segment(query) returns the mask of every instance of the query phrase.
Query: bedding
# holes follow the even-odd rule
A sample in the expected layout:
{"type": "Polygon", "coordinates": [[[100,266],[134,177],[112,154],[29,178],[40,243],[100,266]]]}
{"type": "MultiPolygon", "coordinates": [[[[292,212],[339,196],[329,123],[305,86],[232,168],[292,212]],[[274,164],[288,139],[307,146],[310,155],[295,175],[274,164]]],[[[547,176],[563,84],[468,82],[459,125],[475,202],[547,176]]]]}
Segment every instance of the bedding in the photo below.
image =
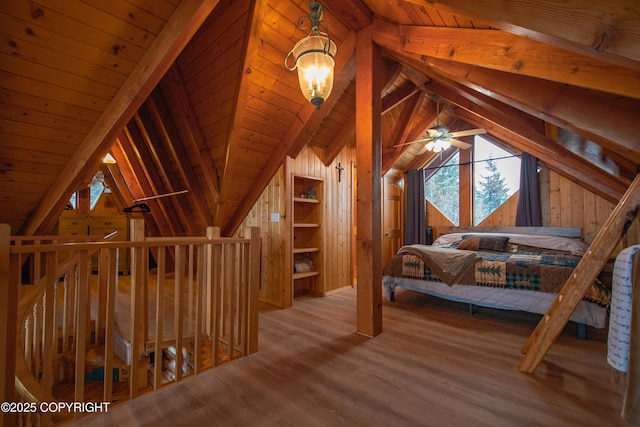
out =
{"type": "MultiPolygon", "coordinates": [[[[488,307],[526,311],[544,314],[555,297],[573,271],[587,247],[579,240],[559,237],[505,234],[455,233],[438,239],[433,244],[438,251],[449,251],[475,254],[473,261],[464,266],[463,271],[455,275],[455,281],[430,266],[433,262],[428,259],[428,252],[418,245],[418,251],[413,245],[401,248],[383,270],[383,284],[387,298],[392,300],[396,285],[441,297],[488,307]]],[[[604,328],[611,297],[609,289],[597,280],[587,292],[571,320],[600,328],[604,328]]]]}

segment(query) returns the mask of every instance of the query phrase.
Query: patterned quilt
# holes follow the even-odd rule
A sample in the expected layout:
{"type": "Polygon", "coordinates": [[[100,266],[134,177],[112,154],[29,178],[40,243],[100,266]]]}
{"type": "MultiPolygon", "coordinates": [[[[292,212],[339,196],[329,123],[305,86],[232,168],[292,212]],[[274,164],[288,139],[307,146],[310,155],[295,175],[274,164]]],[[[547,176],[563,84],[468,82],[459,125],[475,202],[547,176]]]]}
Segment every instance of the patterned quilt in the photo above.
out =
{"type": "MultiPolygon", "coordinates": [[[[479,250],[477,254],[480,260],[468,268],[458,277],[457,284],[537,291],[555,293],[560,290],[582,257],[569,252],[518,245],[509,244],[505,251],[479,250]]],[[[401,277],[438,282],[445,282],[429,269],[421,257],[413,253],[406,253],[401,251],[383,268],[383,275],[388,276],[401,277]]],[[[608,309],[611,299],[611,291],[599,281],[595,281],[583,298],[608,309]]]]}

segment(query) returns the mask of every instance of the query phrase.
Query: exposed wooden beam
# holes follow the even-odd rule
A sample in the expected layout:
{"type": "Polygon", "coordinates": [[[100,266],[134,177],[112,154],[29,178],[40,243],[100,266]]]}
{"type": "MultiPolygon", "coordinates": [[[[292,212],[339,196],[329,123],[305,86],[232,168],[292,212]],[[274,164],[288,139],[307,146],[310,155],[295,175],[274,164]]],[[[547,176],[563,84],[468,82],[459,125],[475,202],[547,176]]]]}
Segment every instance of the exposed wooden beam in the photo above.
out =
{"type": "Polygon", "coordinates": [[[70,196],[77,189],[78,177],[83,177],[97,169],[104,154],[108,151],[117,135],[137,110],[212,10],[220,0],[191,0],[182,1],[130,75],[105,110],[55,181],[22,227],[21,234],[28,235],[48,232],[55,222],[60,212],[70,196]]]}
{"type": "Polygon", "coordinates": [[[612,95],[607,96],[601,93],[518,75],[440,60],[428,60],[429,67],[447,75],[466,86],[487,94],[509,105],[513,105],[533,116],[554,124],[597,143],[608,149],[640,164],[640,136],[636,130],[640,100],[622,100],[612,95]]]}
{"type": "MultiPolygon", "coordinates": [[[[138,198],[142,198],[160,194],[164,191],[158,189],[157,184],[159,181],[154,180],[150,174],[143,159],[148,157],[146,154],[140,153],[140,149],[144,150],[144,147],[138,147],[134,141],[140,140],[135,126],[126,126],[123,131],[122,137],[118,138],[120,144],[133,173],[139,185],[141,195],[132,192],[138,198]]],[[[150,200],[145,202],[150,206],[151,212],[159,230],[162,230],[161,236],[169,235],[174,236],[180,235],[179,228],[179,224],[175,224],[177,218],[172,222],[172,216],[167,210],[161,199],[150,200]]]]}
{"type": "MultiPolygon", "coordinates": [[[[215,205],[220,201],[220,190],[219,175],[206,143],[205,137],[202,129],[199,123],[192,103],[187,94],[184,81],[181,72],[175,64],[169,70],[166,77],[163,80],[161,90],[168,91],[171,97],[177,101],[178,105],[176,111],[180,112],[180,117],[174,117],[174,120],[180,120],[185,122],[185,129],[188,135],[182,135],[180,140],[186,145],[196,154],[195,157],[196,164],[200,167],[203,175],[203,187],[207,189],[210,194],[210,198],[215,205]]],[[[210,204],[211,216],[215,210],[214,206],[210,204]]],[[[214,223],[210,219],[209,224],[214,223]]]]}
{"type": "MultiPolygon", "coordinates": [[[[342,150],[344,146],[350,143],[354,140],[355,132],[355,116],[351,115],[346,121],[338,133],[333,139],[325,151],[323,162],[328,167],[342,150]]],[[[396,93],[398,89],[394,90],[392,93],[388,93],[383,99],[382,114],[384,114],[396,105],[406,99],[415,90],[410,88],[410,83],[402,87],[400,92],[396,93]],[[386,104],[384,99],[388,97],[386,104]]],[[[387,63],[383,70],[384,75],[382,79],[385,83],[382,89],[381,93],[386,93],[402,72],[402,64],[397,63],[387,63]]]]}
{"type": "Polygon", "coordinates": [[[458,83],[480,93],[488,94],[507,105],[512,105],[532,116],[554,124],[586,139],[597,143],[609,150],[636,163],[640,163],[640,136],[634,131],[637,120],[637,112],[640,108],[640,100],[626,99],[589,90],[536,79],[459,63],[395,51],[388,51],[393,57],[430,76],[435,74],[458,83]]]}
{"type": "Polygon", "coordinates": [[[382,253],[381,244],[382,240],[381,185],[381,100],[380,95],[382,86],[381,71],[382,67],[381,52],[372,39],[372,26],[357,32],[356,43],[356,106],[356,150],[357,172],[357,237],[356,241],[357,263],[357,331],[365,335],[374,336],[382,332],[382,306],[381,275],[382,253]]]}
{"type": "MultiPolygon", "coordinates": [[[[156,131],[152,126],[148,127],[147,125],[150,121],[146,114],[146,108],[143,107],[134,116],[133,121],[127,127],[130,133],[133,137],[132,141],[135,145],[139,156],[139,160],[145,171],[145,177],[149,180],[150,187],[154,188],[153,192],[146,195],[146,197],[151,197],[182,190],[184,188],[174,188],[164,165],[164,156],[161,157],[155,143],[158,137],[151,137],[150,132],[156,131]],[[131,125],[135,122],[135,128],[131,125]]],[[[163,207],[167,220],[171,225],[173,230],[173,236],[190,235],[197,235],[197,233],[190,234],[189,230],[193,224],[188,224],[182,206],[179,202],[176,197],[158,199],[158,204],[163,207]]]]}
{"type": "Polygon", "coordinates": [[[355,32],[359,31],[371,23],[372,15],[371,11],[363,1],[359,0],[323,0],[322,3],[332,14],[345,24],[348,28],[355,32]]]}
{"type": "MultiPolygon", "coordinates": [[[[397,123],[397,127],[401,130],[396,140],[390,142],[391,146],[399,145],[411,140],[409,136],[413,136],[417,117],[418,117],[425,94],[421,91],[416,91],[407,101],[397,123]]],[[[401,147],[397,147],[390,153],[386,155],[383,152],[381,174],[385,175],[388,170],[392,167],[395,162],[410,146],[406,145],[401,147]]],[[[415,87],[412,83],[411,86],[415,87]]]]}
{"type": "Polygon", "coordinates": [[[620,66],[640,70],[640,13],[637,0],[573,0],[569,2],[559,2],[552,0],[533,0],[525,2],[515,2],[507,0],[408,0],[417,4],[425,4],[451,12],[460,12],[477,16],[494,27],[589,56],[620,66]]]}
{"type": "Polygon", "coordinates": [[[349,63],[353,54],[355,43],[355,34],[351,31],[338,50],[336,60],[334,87],[331,95],[322,105],[318,112],[312,104],[307,102],[302,106],[295,120],[290,126],[282,139],[282,144],[277,145],[256,180],[259,185],[254,185],[245,195],[238,207],[222,230],[222,235],[230,235],[236,231],[253,205],[282,163],[287,155],[297,154],[305,145],[317,125],[325,118],[353,78],[354,72],[353,62],[349,63]],[[317,113],[318,117],[314,118],[317,113]]]}
{"type": "MultiPolygon", "coordinates": [[[[159,93],[153,92],[145,104],[147,110],[157,130],[159,139],[156,143],[165,153],[167,159],[168,167],[175,169],[173,176],[176,176],[176,181],[184,184],[189,192],[185,197],[195,209],[193,209],[193,220],[188,216],[184,219],[195,225],[199,223],[201,227],[192,228],[193,235],[197,236],[205,234],[206,228],[210,223],[210,213],[204,199],[200,193],[200,185],[189,161],[189,157],[185,151],[180,137],[171,120],[167,110],[163,109],[163,113],[158,109],[165,104],[158,105],[155,99],[159,93]]],[[[162,102],[159,96],[157,101],[162,102]]]]}
{"type": "Polygon", "coordinates": [[[568,177],[591,191],[612,202],[617,202],[627,185],[621,180],[616,178],[587,162],[582,161],[579,157],[553,141],[532,126],[526,116],[522,113],[487,96],[450,83],[451,88],[434,82],[429,85],[429,90],[447,99],[454,104],[459,106],[464,110],[456,111],[457,115],[469,123],[477,126],[486,128],[490,134],[495,135],[522,151],[526,151],[538,158],[551,168],[562,175],[568,177]]]}
{"type": "MultiPolygon", "coordinates": [[[[267,0],[250,0],[249,13],[247,20],[248,32],[245,38],[244,52],[240,77],[237,81],[232,104],[231,120],[226,140],[226,151],[221,180],[221,200],[228,200],[234,189],[233,177],[241,162],[240,155],[240,140],[242,131],[241,124],[246,113],[245,107],[248,97],[249,90],[253,77],[252,68],[257,60],[263,28],[263,23],[267,5],[267,0]]],[[[222,222],[227,220],[238,221],[237,214],[228,212],[224,205],[220,205],[214,216],[214,225],[223,229],[223,235],[228,235],[230,228],[222,222]]],[[[240,220],[244,219],[244,214],[240,220]]]]}
{"type": "Polygon", "coordinates": [[[635,70],[618,66],[518,35],[498,30],[399,25],[375,18],[374,28],[380,39],[384,39],[387,48],[414,54],[428,56],[533,77],[634,98],[640,98],[640,74],[635,70]]]}
{"type": "Polygon", "coordinates": [[[349,117],[340,130],[334,137],[325,151],[323,162],[325,166],[329,166],[342,150],[345,145],[347,145],[353,141],[355,136],[355,114],[349,117]]]}
{"type": "Polygon", "coordinates": [[[406,81],[402,85],[382,98],[382,114],[384,114],[390,110],[406,100],[420,90],[417,86],[410,81],[406,81]]]}

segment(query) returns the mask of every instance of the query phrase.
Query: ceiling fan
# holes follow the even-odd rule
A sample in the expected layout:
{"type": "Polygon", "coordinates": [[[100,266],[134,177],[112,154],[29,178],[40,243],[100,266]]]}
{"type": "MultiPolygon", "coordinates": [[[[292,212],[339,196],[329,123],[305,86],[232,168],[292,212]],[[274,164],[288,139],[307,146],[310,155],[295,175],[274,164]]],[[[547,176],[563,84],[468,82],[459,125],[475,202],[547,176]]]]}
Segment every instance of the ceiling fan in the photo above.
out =
{"type": "Polygon", "coordinates": [[[471,147],[471,144],[461,141],[455,138],[483,134],[487,134],[486,130],[481,128],[461,131],[451,132],[448,127],[439,124],[439,100],[437,100],[437,125],[427,130],[428,136],[414,141],[396,145],[393,147],[397,147],[422,142],[426,142],[422,151],[427,150],[438,153],[446,149],[451,145],[453,145],[461,149],[467,149],[471,147]]]}

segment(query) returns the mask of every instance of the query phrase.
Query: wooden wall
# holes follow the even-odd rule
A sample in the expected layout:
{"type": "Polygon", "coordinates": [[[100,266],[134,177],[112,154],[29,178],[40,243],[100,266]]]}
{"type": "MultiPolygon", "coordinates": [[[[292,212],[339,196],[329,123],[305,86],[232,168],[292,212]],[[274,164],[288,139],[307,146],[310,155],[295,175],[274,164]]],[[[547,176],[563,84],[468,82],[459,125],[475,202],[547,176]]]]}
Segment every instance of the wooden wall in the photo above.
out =
{"type": "Polygon", "coordinates": [[[315,177],[324,180],[324,197],[325,211],[323,225],[325,231],[324,260],[324,277],[325,295],[353,285],[353,268],[352,245],[353,215],[352,170],[355,164],[355,150],[346,147],[329,166],[325,166],[322,161],[325,153],[322,149],[306,146],[295,159],[288,159],[278,170],[238,230],[238,234],[244,233],[244,228],[250,226],[260,226],[262,241],[262,255],[260,297],[262,301],[280,307],[287,307],[287,294],[291,289],[288,283],[291,274],[286,274],[286,241],[290,235],[287,229],[287,199],[292,191],[286,187],[286,174],[295,174],[315,177]],[[280,214],[280,222],[271,222],[271,213],[280,214]],[[338,181],[338,163],[344,168],[338,181]]]}

